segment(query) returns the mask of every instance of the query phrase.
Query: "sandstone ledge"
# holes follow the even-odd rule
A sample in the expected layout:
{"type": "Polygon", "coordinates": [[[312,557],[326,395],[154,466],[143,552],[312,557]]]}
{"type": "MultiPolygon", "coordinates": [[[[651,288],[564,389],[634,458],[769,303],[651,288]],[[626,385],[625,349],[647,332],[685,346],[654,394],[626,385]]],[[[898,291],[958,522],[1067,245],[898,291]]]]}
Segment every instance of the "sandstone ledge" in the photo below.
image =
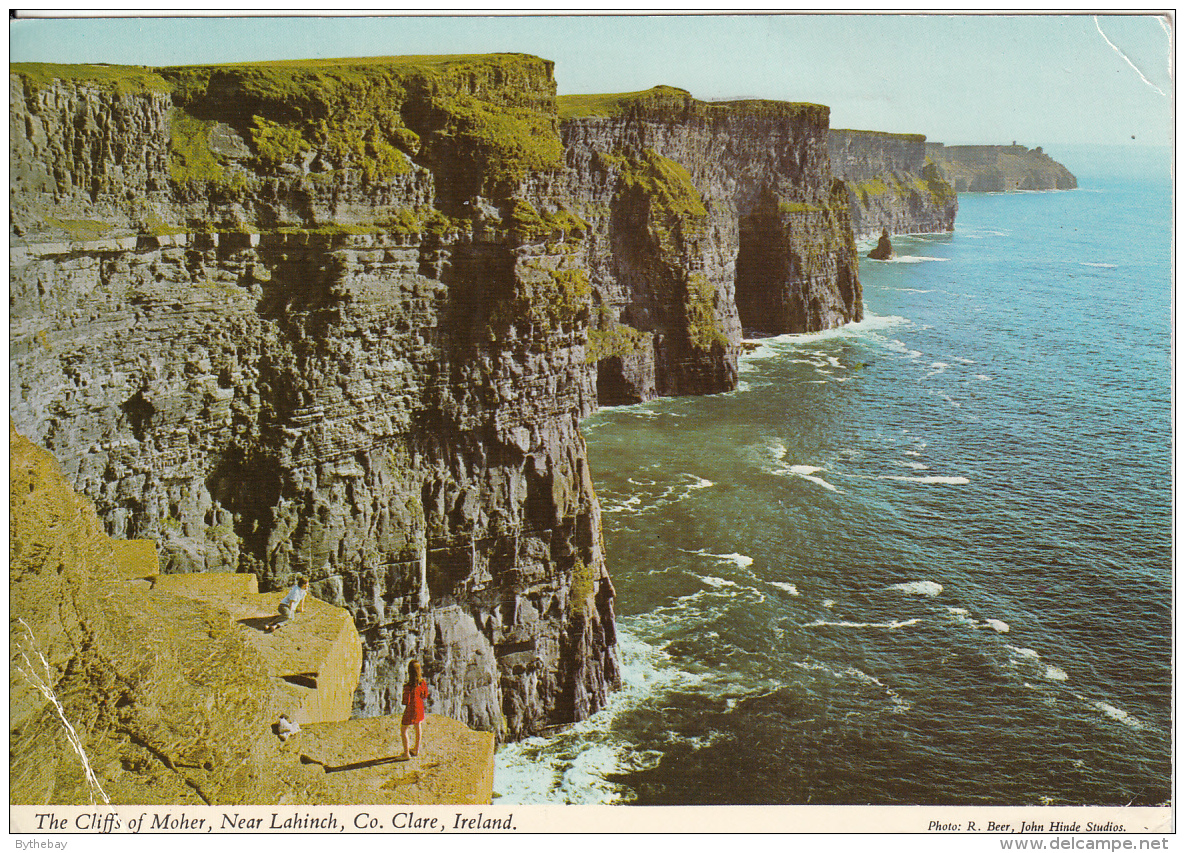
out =
{"type": "Polygon", "coordinates": [[[444,718],[429,718],[425,751],[412,762],[383,767],[381,761],[359,774],[328,770],[303,755],[344,756],[350,763],[369,762],[399,754],[398,718],[349,721],[350,700],[359,675],[360,641],[346,610],[310,600],[303,614],[273,635],[260,629],[273,614],[281,592],[258,594],[254,576],[242,574],[160,575],[152,543],[113,541],[103,533],[90,503],[73,493],[52,457],[12,430],[10,434],[10,803],[179,804],[480,803],[492,797],[493,737],[444,718]],[[279,713],[318,723],[283,743],[272,730],[279,713]]]}

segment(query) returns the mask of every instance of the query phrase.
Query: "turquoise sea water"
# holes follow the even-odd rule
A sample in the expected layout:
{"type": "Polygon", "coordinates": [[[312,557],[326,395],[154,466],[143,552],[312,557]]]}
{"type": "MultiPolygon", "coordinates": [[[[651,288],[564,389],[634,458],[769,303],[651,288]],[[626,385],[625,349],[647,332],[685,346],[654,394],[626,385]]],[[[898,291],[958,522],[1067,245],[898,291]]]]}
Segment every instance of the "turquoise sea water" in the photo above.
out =
{"type": "Polygon", "coordinates": [[[867,319],[856,326],[821,334],[767,339],[744,361],[738,391],[600,411],[585,423],[617,602],[625,685],[606,711],[558,736],[510,745],[499,751],[495,785],[502,802],[681,804],[1158,804],[1171,798],[1172,622],[1171,190],[1166,151],[1114,157],[1086,148],[1061,158],[1081,180],[1077,192],[962,196],[955,234],[898,238],[896,262],[861,261],[867,319]]]}

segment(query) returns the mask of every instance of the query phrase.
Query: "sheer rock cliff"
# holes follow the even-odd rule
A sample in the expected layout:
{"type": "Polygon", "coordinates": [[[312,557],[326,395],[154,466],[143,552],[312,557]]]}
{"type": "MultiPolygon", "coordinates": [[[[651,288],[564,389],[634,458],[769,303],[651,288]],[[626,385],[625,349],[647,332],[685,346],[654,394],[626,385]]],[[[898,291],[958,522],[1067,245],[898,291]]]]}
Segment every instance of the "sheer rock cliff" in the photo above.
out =
{"type": "Polygon", "coordinates": [[[710,393],[734,388],[741,330],[773,334],[822,330],[862,319],[862,303],[856,253],[840,185],[832,178],[828,157],[828,108],[817,105],[766,101],[700,102],[683,90],[661,86],[645,92],[558,98],[569,174],[568,195],[592,229],[584,251],[596,302],[590,330],[590,358],[598,363],[597,388],[602,404],[634,402],[658,395],[710,393]]]}
{"type": "Polygon", "coordinates": [[[885,229],[891,235],[904,234],[949,232],[953,230],[958,207],[957,194],[935,163],[930,160],[924,135],[894,134],[872,131],[835,129],[830,132],[829,145],[832,169],[846,184],[853,230],[857,238],[876,238],[885,229]]]}
{"type": "Polygon", "coordinates": [[[511,740],[583,718],[603,706],[618,680],[613,592],[603,554],[600,515],[578,422],[599,403],[732,389],[742,325],[760,332],[810,331],[861,319],[862,303],[845,190],[829,171],[826,107],[768,102],[705,104],[666,90],[598,116],[558,117],[551,63],[530,56],[497,55],[337,60],[147,70],[106,66],[14,66],[10,78],[10,411],[18,429],[56,456],[73,486],[92,500],[108,535],[156,541],[165,572],[254,572],[263,590],[279,590],[306,574],[318,599],[348,610],[361,637],[363,658],[353,712],[365,718],[397,711],[406,662],[418,657],[433,688],[432,710],[511,740]]]}

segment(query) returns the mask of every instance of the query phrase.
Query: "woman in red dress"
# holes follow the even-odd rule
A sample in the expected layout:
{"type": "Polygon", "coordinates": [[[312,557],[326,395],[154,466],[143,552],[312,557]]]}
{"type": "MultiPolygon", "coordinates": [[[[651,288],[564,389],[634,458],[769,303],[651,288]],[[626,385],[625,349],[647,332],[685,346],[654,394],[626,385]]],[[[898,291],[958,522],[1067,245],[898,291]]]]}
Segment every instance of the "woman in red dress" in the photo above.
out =
{"type": "Polygon", "coordinates": [[[405,709],[402,719],[401,735],[404,752],[400,760],[406,760],[409,756],[417,756],[420,749],[422,734],[422,722],[424,718],[424,703],[428,694],[427,685],[422,675],[421,667],[418,661],[413,660],[409,664],[408,678],[403,691],[403,702],[405,709]],[[408,731],[413,725],[415,729],[415,748],[409,750],[408,731]]]}

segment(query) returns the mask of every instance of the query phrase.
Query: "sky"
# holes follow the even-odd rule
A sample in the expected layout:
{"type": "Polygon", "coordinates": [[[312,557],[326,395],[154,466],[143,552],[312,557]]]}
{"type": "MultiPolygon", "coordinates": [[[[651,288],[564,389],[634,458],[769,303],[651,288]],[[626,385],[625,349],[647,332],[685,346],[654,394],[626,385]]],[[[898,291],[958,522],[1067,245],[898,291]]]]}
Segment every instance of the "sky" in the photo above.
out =
{"type": "Polygon", "coordinates": [[[682,87],[703,100],[754,97],[828,104],[832,126],[926,135],[930,140],[954,144],[979,143],[1168,145],[1173,127],[1170,21],[1151,15],[752,15],[711,15],[457,17],[314,17],[18,19],[10,22],[10,61],[159,65],[224,63],[258,60],[454,53],[521,52],[553,59],[559,94],[636,91],[660,84],[682,87]]]}

